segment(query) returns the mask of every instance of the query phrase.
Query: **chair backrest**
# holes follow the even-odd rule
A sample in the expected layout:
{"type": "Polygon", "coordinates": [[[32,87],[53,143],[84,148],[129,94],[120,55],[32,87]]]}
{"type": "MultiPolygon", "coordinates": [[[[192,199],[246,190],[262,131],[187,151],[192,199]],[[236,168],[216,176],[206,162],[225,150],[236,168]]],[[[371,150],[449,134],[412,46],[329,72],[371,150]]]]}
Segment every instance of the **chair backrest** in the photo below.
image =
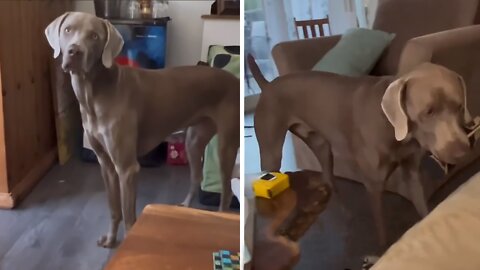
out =
{"type": "Polygon", "coordinates": [[[303,38],[307,39],[308,38],[313,38],[317,37],[326,36],[324,28],[324,26],[326,26],[328,30],[328,34],[330,34],[330,29],[329,18],[327,17],[322,19],[304,20],[297,21],[295,17],[294,19],[295,27],[298,40],[299,38],[300,40],[299,29],[300,28],[301,28],[303,32],[303,38]],[[308,30],[308,29],[310,29],[310,35],[308,30]],[[317,25],[318,27],[318,33],[317,30],[317,25]]]}
{"type": "Polygon", "coordinates": [[[407,41],[416,37],[433,33],[475,24],[477,11],[479,7],[479,0],[379,0],[377,11],[373,25],[373,29],[380,30],[396,34],[395,38],[387,49],[375,68],[373,72],[374,75],[393,75],[397,73],[400,56],[403,49],[407,41]]]}

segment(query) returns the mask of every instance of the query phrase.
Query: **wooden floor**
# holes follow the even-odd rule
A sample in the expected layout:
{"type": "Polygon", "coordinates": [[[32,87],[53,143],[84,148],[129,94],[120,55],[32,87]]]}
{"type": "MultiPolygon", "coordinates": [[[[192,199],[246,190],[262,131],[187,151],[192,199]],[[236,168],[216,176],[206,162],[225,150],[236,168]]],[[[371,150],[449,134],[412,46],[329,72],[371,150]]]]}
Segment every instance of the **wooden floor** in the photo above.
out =
{"type": "MultiPolygon", "coordinates": [[[[84,163],[75,159],[63,166],[56,166],[48,174],[36,187],[29,197],[14,210],[0,210],[0,270],[91,270],[102,269],[115,250],[104,249],[96,246],[96,239],[108,229],[109,215],[103,183],[101,179],[98,165],[84,163]]],[[[145,168],[140,171],[137,207],[138,214],[146,204],[154,203],[177,204],[182,201],[188,190],[188,167],[171,167],[166,165],[159,168],[145,168]]],[[[196,202],[192,205],[197,208],[207,209],[196,202]]],[[[119,234],[123,239],[123,225],[119,234]]]]}

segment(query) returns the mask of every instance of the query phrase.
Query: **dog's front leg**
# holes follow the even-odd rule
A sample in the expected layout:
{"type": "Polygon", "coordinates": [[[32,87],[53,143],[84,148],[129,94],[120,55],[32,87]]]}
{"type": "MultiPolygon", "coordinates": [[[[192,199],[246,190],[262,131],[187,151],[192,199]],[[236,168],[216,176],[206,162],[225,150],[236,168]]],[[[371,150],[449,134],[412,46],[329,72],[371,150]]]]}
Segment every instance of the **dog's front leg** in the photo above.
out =
{"type": "Polygon", "coordinates": [[[113,164],[110,158],[103,149],[100,143],[93,137],[89,136],[88,139],[98,159],[101,169],[102,176],[105,186],[110,210],[111,218],[110,228],[107,234],[101,236],[97,242],[97,245],[106,248],[110,248],[115,245],[119,224],[122,218],[119,183],[118,181],[118,177],[113,164]]]}
{"type": "Polygon", "coordinates": [[[110,123],[110,128],[106,130],[103,135],[107,151],[114,165],[116,173],[118,174],[120,190],[121,209],[125,227],[125,236],[136,221],[136,201],[137,185],[135,175],[139,172],[140,168],[137,158],[137,134],[135,133],[136,121],[135,114],[131,113],[127,114],[116,117],[123,120],[110,123]]]}
{"type": "Polygon", "coordinates": [[[119,176],[120,188],[122,207],[122,211],[124,219],[125,229],[125,234],[129,231],[134,224],[136,220],[136,198],[137,186],[135,176],[138,171],[139,171],[140,167],[136,159],[135,162],[128,166],[118,168],[117,172],[119,176]]]}
{"type": "Polygon", "coordinates": [[[421,157],[414,160],[407,162],[401,164],[402,174],[404,181],[406,181],[410,197],[410,199],[415,207],[417,211],[422,218],[428,215],[429,211],[426,198],[425,197],[423,185],[421,180],[423,175],[420,170],[421,157]]]}
{"type": "Polygon", "coordinates": [[[107,234],[100,237],[100,238],[97,242],[98,245],[105,248],[113,248],[116,242],[119,224],[122,219],[122,213],[120,197],[119,179],[112,162],[99,157],[99,161],[101,168],[102,175],[106,189],[107,196],[111,214],[111,221],[109,230],[107,234]]]}
{"type": "Polygon", "coordinates": [[[407,180],[408,182],[408,186],[412,201],[417,211],[422,218],[428,215],[429,211],[427,203],[424,192],[423,186],[421,180],[421,173],[417,170],[411,170],[410,173],[411,177],[407,180]]]}
{"type": "Polygon", "coordinates": [[[378,232],[378,238],[380,246],[383,247],[387,244],[387,238],[385,226],[385,222],[383,216],[383,193],[385,188],[385,184],[390,176],[396,168],[396,164],[384,164],[380,166],[376,166],[373,164],[380,164],[381,157],[370,155],[370,159],[365,156],[358,155],[357,162],[364,175],[363,182],[366,188],[369,198],[372,210],[372,212],[376,228],[378,232]]]}

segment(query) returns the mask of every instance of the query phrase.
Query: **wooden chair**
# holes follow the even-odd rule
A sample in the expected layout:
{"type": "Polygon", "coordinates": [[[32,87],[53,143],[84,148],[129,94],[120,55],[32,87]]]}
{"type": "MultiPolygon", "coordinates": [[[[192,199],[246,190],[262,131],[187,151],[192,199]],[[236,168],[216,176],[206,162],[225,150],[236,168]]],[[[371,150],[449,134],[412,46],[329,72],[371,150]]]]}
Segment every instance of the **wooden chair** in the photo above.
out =
{"type": "Polygon", "coordinates": [[[329,23],[329,20],[328,15],[327,17],[322,19],[306,20],[297,21],[295,17],[294,19],[297,38],[300,39],[298,28],[301,27],[303,31],[304,37],[304,39],[317,37],[326,36],[325,33],[323,26],[326,25],[328,29],[329,35],[331,31],[329,23]],[[318,34],[315,26],[318,26],[319,33],[318,34]],[[309,27],[312,35],[309,35],[308,30],[309,27]]]}

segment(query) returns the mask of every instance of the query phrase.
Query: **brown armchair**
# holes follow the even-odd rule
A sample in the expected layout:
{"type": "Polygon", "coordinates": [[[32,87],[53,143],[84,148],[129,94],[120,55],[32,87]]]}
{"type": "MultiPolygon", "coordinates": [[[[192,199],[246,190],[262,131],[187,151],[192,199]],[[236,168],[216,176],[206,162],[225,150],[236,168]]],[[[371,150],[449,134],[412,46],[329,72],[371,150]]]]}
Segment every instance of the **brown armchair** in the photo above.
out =
{"type": "MultiPolygon", "coordinates": [[[[479,0],[379,0],[375,21],[372,28],[396,34],[395,38],[379,60],[371,75],[377,76],[401,74],[422,62],[430,62],[443,65],[463,76],[467,84],[468,100],[468,108],[473,115],[480,115],[480,93],[477,89],[480,85],[480,25],[475,25],[479,7],[479,0]]],[[[274,47],[272,54],[280,75],[311,69],[318,60],[339,41],[340,35],[320,38],[280,43],[274,47]]],[[[321,170],[319,163],[307,146],[294,135],[293,140],[297,165],[300,169],[321,170]]],[[[355,180],[359,174],[356,170],[350,157],[334,155],[334,172],[336,176],[355,180]]],[[[440,168],[429,164],[427,172],[437,178],[427,177],[424,184],[427,198],[431,196],[436,189],[447,180],[439,181],[438,177],[441,173],[440,168]]],[[[400,177],[400,173],[395,172],[387,184],[386,188],[409,199],[404,184],[400,177]]]]}

